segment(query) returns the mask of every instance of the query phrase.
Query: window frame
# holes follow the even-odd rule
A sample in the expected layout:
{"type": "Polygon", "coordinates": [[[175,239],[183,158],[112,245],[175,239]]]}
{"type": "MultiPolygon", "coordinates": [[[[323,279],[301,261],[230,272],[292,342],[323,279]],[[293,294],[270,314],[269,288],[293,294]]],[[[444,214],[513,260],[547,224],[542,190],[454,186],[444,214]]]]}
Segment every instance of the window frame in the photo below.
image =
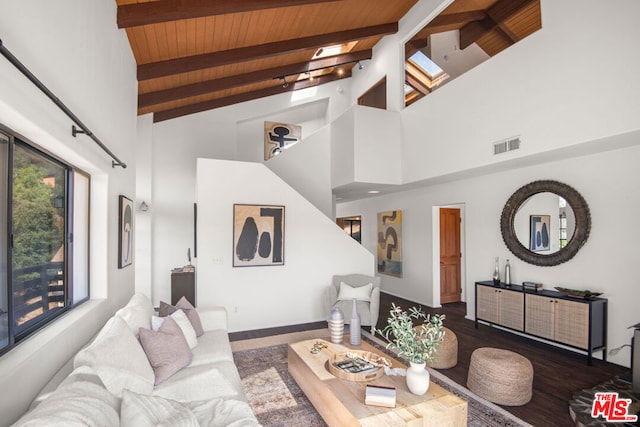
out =
{"type": "Polygon", "coordinates": [[[85,171],[68,162],[0,123],[0,132],[7,138],[6,187],[6,271],[4,275],[6,280],[6,291],[8,318],[7,326],[8,340],[6,346],[0,348],[0,357],[10,351],[21,342],[35,333],[45,328],[66,313],[89,300],[91,296],[90,273],[90,215],[91,175],[85,171]],[[65,191],[64,220],[64,302],[64,306],[55,312],[35,322],[22,331],[17,333],[14,316],[13,291],[14,287],[13,278],[13,214],[14,154],[16,145],[20,146],[32,153],[59,166],[64,170],[65,191]],[[82,213],[75,212],[74,195],[74,174],[80,174],[87,179],[87,209],[85,213],[87,220],[87,228],[84,236],[79,237],[87,239],[87,251],[86,262],[87,282],[86,297],[74,302],[74,216],[82,213]]]}

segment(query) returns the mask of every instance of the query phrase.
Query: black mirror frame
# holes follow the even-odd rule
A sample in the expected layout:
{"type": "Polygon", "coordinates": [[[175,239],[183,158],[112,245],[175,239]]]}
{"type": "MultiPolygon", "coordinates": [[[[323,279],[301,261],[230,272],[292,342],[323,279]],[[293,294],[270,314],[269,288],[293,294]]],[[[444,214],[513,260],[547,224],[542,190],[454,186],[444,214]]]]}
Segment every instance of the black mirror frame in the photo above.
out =
{"type": "Polygon", "coordinates": [[[561,264],[572,259],[587,240],[590,232],[591,224],[590,210],[584,198],[573,188],[566,184],[551,180],[542,180],[532,182],[518,189],[508,200],[503,209],[501,217],[501,231],[504,242],[510,251],[517,257],[525,262],[539,266],[553,266],[561,264]],[[576,224],[574,233],[566,246],[555,253],[547,255],[532,252],[517,239],[514,228],[514,219],[519,207],[530,197],[541,192],[552,192],[564,198],[571,207],[575,215],[576,224]]]}

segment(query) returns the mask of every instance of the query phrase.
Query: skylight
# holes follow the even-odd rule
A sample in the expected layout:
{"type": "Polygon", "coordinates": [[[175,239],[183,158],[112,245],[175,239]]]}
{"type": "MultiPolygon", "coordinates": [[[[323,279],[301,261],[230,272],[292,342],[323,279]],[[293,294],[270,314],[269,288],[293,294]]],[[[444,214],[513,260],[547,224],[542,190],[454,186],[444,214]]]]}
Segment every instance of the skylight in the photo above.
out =
{"type": "Polygon", "coordinates": [[[353,42],[345,43],[323,47],[318,49],[314,55],[312,59],[324,58],[325,57],[333,56],[348,52],[354,47],[357,42],[353,42]]]}
{"type": "Polygon", "coordinates": [[[443,73],[443,70],[429,58],[425,54],[418,50],[409,58],[411,60],[418,66],[421,68],[432,78],[437,76],[441,73],[443,73]]]}

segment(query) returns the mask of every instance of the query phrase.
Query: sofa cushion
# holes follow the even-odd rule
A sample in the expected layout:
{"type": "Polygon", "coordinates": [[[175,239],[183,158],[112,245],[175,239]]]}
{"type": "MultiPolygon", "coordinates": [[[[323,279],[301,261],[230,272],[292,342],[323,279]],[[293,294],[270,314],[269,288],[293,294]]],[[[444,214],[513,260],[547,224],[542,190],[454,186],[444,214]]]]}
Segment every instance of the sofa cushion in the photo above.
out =
{"type": "Polygon", "coordinates": [[[155,385],[158,385],[186,366],[190,365],[192,358],[192,353],[182,331],[176,322],[172,317],[167,317],[161,327],[156,331],[140,328],[139,335],[140,341],[155,373],[155,385]]]}
{"type": "Polygon", "coordinates": [[[197,366],[189,366],[180,370],[166,381],[156,386],[151,394],[178,401],[183,402],[206,400],[215,398],[244,397],[244,393],[236,366],[231,362],[221,362],[213,364],[208,364],[197,366]]]}
{"type": "Polygon", "coordinates": [[[92,343],[77,354],[74,359],[74,369],[83,366],[89,366],[96,372],[108,390],[117,396],[121,396],[122,390],[126,388],[138,393],[149,394],[153,390],[155,375],[147,357],[138,340],[122,318],[114,316],[110,318],[92,343]]]}
{"type": "MultiPolygon", "coordinates": [[[[174,319],[182,331],[188,343],[190,348],[192,349],[198,345],[198,339],[191,323],[182,310],[177,310],[169,316],[174,319]]],[[[152,330],[156,331],[160,328],[164,321],[167,317],[152,316],[151,321],[152,330]]]]}
{"type": "Polygon", "coordinates": [[[118,310],[115,314],[115,316],[122,318],[127,324],[134,334],[138,333],[140,327],[151,329],[151,318],[155,313],[153,305],[150,299],[146,295],[139,293],[135,293],[125,307],[118,310]]]}
{"type": "Polygon", "coordinates": [[[229,341],[228,334],[225,330],[213,330],[205,332],[202,336],[198,338],[198,346],[192,349],[193,355],[191,366],[196,366],[214,363],[222,361],[234,362],[232,351],[229,341]]]}
{"type": "Polygon", "coordinates": [[[354,298],[359,301],[370,301],[373,284],[371,283],[361,286],[357,287],[353,287],[341,281],[338,295],[337,300],[346,300],[350,301],[354,298]]]}
{"type": "Polygon", "coordinates": [[[200,337],[204,332],[202,324],[196,309],[188,302],[185,297],[182,297],[175,306],[173,306],[163,301],[160,302],[159,313],[160,316],[163,317],[170,315],[175,311],[180,309],[184,311],[196,332],[197,337],[200,337]]]}
{"type": "Polygon", "coordinates": [[[122,427],[154,427],[158,426],[185,427],[201,427],[195,416],[188,407],[179,402],[156,396],[142,395],[125,390],[123,393],[120,418],[122,427]]]}
{"type": "Polygon", "coordinates": [[[119,425],[119,414],[120,402],[118,398],[108,391],[96,373],[90,368],[84,366],[77,369],[53,392],[33,409],[16,422],[13,426],[22,427],[39,427],[43,426],[54,427],[115,427],[119,425]]]}

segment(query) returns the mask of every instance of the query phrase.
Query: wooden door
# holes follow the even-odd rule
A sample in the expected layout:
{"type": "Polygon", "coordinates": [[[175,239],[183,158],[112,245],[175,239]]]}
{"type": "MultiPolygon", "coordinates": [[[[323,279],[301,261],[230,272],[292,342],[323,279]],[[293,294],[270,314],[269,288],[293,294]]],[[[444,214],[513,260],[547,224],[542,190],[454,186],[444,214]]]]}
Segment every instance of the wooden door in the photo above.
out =
{"type": "Polygon", "coordinates": [[[442,304],[461,301],[461,262],[460,239],[460,210],[451,208],[440,208],[440,300],[442,304]]]}

